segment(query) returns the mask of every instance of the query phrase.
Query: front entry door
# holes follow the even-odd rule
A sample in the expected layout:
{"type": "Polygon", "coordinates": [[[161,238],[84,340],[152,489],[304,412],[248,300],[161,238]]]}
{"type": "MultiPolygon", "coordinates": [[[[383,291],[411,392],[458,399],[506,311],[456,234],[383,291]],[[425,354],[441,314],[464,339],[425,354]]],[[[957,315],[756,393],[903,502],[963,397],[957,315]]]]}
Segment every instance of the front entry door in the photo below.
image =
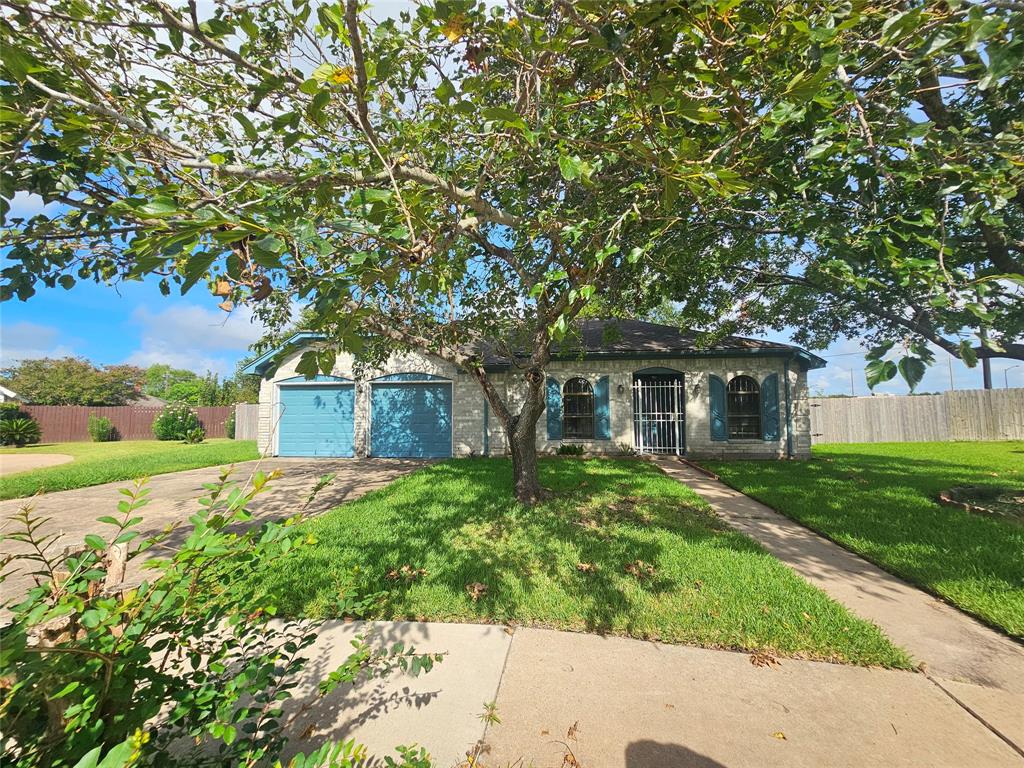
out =
{"type": "Polygon", "coordinates": [[[679,455],[685,452],[685,399],[684,378],[683,374],[634,375],[633,390],[634,432],[634,448],[640,453],[667,453],[679,455]]]}

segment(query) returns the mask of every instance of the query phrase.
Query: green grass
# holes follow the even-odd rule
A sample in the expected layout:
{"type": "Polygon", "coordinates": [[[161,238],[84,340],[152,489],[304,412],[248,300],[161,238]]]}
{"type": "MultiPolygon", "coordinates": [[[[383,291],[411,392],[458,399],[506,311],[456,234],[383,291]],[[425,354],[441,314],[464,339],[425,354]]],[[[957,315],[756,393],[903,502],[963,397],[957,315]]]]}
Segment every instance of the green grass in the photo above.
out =
{"type": "Polygon", "coordinates": [[[342,595],[382,592],[367,618],[514,623],[736,649],[759,649],[786,655],[867,664],[907,666],[910,660],[879,631],[798,577],[750,539],[723,526],[700,497],[643,461],[554,459],[541,461],[541,482],[553,491],[551,498],[531,509],[517,504],[511,497],[511,473],[507,460],[467,459],[438,463],[303,524],[317,541],[296,551],[289,562],[259,576],[286,614],[328,618],[348,614],[342,595]],[[654,567],[654,574],[640,579],[626,572],[626,565],[639,560],[654,567]],[[415,579],[389,579],[387,573],[406,566],[427,571],[415,579]],[[486,585],[486,594],[475,602],[465,588],[474,582],[486,585]],[[579,563],[594,564],[593,572],[580,571],[579,563]],[[346,584],[347,574],[358,565],[354,581],[346,584]]]}
{"type": "Polygon", "coordinates": [[[1024,638],[1024,526],[1010,519],[975,514],[936,503],[938,492],[959,485],[1024,487],[1024,442],[985,442],[817,445],[811,462],[702,462],[731,486],[758,499],[791,518],[823,534],[869,560],[1015,636],[1024,638]]]}
{"type": "Polygon", "coordinates": [[[137,440],[100,443],[80,442],[59,443],[0,449],[0,454],[61,453],[75,456],[74,461],[57,466],[17,473],[0,478],[0,499],[23,498],[40,491],[47,492],[86,487],[108,482],[129,480],[144,476],[249,460],[258,458],[255,441],[240,441],[225,439],[209,439],[200,444],[188,445],[175,441],[137,440]]]}

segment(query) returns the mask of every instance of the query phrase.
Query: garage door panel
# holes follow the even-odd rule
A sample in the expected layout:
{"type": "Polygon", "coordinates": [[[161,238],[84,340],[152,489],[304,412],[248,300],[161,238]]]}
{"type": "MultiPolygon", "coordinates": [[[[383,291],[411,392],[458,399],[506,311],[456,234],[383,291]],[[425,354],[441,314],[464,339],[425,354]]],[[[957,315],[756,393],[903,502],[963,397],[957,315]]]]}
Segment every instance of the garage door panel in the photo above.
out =
{"type": "Polygon", "coordinates": [[[279,437],[278,454],[282,456],[316,456],[349,457],[354,456],[354,389],[352,385],[280,387],[281,415],[279,425],[279,437]]]}
{"type": "Polygon", "coordinates": [[[438,458],[451,456],[451,413],[452,409],[451,388],[449,384],[373,384],[371,398],[371,452],[373,456],[390,457],[438,458]]]}

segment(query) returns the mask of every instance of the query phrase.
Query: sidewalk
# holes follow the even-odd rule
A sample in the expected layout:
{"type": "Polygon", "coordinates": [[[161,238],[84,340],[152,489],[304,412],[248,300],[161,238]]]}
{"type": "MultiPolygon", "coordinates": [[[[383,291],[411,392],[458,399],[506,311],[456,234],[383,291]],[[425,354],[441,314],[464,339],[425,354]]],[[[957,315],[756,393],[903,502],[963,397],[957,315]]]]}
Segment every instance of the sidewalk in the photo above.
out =
{"type": "Polygon", "coordinates": [[[931,681],[956,699],[1024,753],[1024,647],[956,609],[875,566],[764,505],[672,458],[655,458],[655,463],[664,471],[701,495],[727,523],[760,542],[766,549],[812,583],[862,617],[877,623],[896,644],[907,650],[923,667],[931,681]]]}
{"type": "Polygon", "coordinates": [[[583,768],[667,768],[861,766],[865,765],[996,768],[1024,765],[1021,757],[921,674],[785,659],[776,666],[754,666],[747,654],[584,634],[517,627],[513,635],[500,626],[394,622],[358,623],[326,622],[312,651],[314,660],[286,713],[286,728],[293,737],[289,752],[330,739],[354,738],[366,744],[379,766],[398,744],[416,743],[429,749],[437,768],[455,767],[482,737],[486,743],[478,765],[497,768],[513,765],[559,768],[567,743],[583,768]],[[415,678],[399,673],[319,698],[315,683],[350,652],[349,640],[359,631],[369,631],[375,644],[388,645],[401,640],[421,651],[448,651],[446,659],[431,672],[415,678]],[[479,714],[493,700],[501,722],[486,728],[479,714]],[[575,724],[575,740],[566,736],[575,724]]]}

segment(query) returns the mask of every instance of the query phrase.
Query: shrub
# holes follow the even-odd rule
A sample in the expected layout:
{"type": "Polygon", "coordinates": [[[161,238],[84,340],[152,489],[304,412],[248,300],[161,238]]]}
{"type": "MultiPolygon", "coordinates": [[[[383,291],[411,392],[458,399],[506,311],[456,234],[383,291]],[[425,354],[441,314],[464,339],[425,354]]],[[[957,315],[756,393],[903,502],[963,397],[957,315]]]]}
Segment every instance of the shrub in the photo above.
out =
{"type": "Polygon", "coordinates": [[[205,438],[205,430],[201,427],[196,427],[196,428],[188,430],[183,437],[183,442],[187,444],[197,444],[202,443],[205,438]]]}
{"type": "MultiPolygon", "coordinates": [[[[87,535],[80,551],[61,557],[51,550],[55,537],[46,533],[48,521],[33,516],[30,504],[13,518],[22,528],[8,537],[28,546],[15,557],[39,573],[40,582],[22,602],[5,605],[13,614],[1,651],[5,763],[22,768],[45,766],[105,765],[272,765],[289,736],[281,731],[283,707],[307,662],[304,653],[315,640],[315,625],[299,620],[273,620],[276,598],[262,593],[251,578],[252,570],[277,567],[290,551],[309,542],[294,518],[247,527],[249,504],[278,473],[256,474],[248,491],[231,482],[226,470],[199,501],[186,537],[170,528],[150,538],[139,535],[140,509],[148,502],[144,480],[125,490],[116,515],[99,518],[110,530],[109,536],[87,535]],[[137,557],[148,560],[144,581],[124,584],[126,570],[137,557]],[[173,552],[167,557],[148,557],[156,550],[173,552]],[[172,532],[182,544],[169,547],[172,532]]],[[[413,674],[430,670],[441,654],[420,654],[399,644],[380,651],[358,637],[352,656],[320,680],[320,696],[348,683],[402,669],[413,674]]],[[[297,765],[360,766],[366,751],[351,740],[325,745],[297,765]]],[[[403,749],[397,766],[430,765],[422,749],[403,749]]],[[[354,608],[364,612],[371,602],[364,597],[354,608]]]]}
{"type": "Polygon", "coordinates": [[[233,405],[231,411],[225,423],[226,436],[230,439],[235,439],[236,419],[235,407],[233,405]]]}
{"type": "Polygon", "coordinates": [[[17,418],[31,418],[30,414],[22,410],[21,404],[17,402],[2,402],[0,405],[0,421],[10,420],[17,418]]]}
{"type": "Polygon", "coordinates": [[[190,431],[202,428],[196,411],[186,403],[174,403],[166,406],[153,422],[153,432],[158,440],[184,440],[190,431]]]}
{"type": "Polygon", "coordinates": [[[27,444],[39,442],[41,435],[40,427],[34,419],[22,417],[0,420],[0,444],[21,447],[27,444]]]}
{"type": "Polygon", "coordinates": [[[585,447],[581,444],[561,444],[557,451],[557,455],[580,456],[585,453],[585,447]]]}
{"type": "Polygon", "coordinates": [[[106,417],[100,417],[90,414],[88,420],[88,424],[87,428],[91,438],[95,442],[106,442],[116,440],[116,431],[111,420],[106,417]]]}

